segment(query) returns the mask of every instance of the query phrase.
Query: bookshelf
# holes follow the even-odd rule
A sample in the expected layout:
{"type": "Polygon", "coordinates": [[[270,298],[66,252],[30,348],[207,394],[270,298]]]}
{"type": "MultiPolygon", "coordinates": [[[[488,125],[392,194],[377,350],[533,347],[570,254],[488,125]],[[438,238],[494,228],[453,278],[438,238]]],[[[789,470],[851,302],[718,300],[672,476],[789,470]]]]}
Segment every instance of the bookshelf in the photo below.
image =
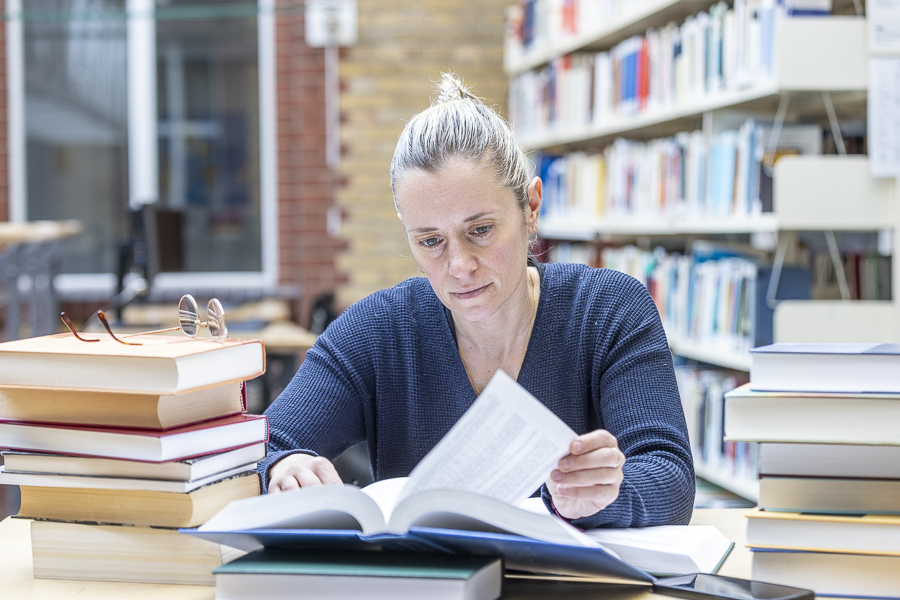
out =
{"type": "Polygon", "coordinates": [[[504,57],[504,68],[508,74],[513,75],[541,66],[558,56],[581,50],[609,47],[631,36],[643,33],[647,28],[671,21],[680,21],[691,14],[709,7],[709,0],[632,0],[620,3],[620,12],[608,20],[598,19],[592,24],[588,24],[585,30],[574,35],[559,39],[540,42],[532,49],[526,52],[507,51],[504,57]]]}
{"type": "Polygon", "coordinates": [[[837,106],[864,106],[867,86],[866,20],[854,17],[784,18],[776,22],[773,55],[774,72],[772,76],[752,83],[744,89],[724,90],[674,106],[646,110],[632,116],[613,115],[601,122],[581,127],[523,134],[520,140],[526,150],[558,151],[608,142],[618,136],[655,137],[683,130],[698,122],[706,112],[722,110],[760,110],[774,112],[783,93],[792,93],[792,102],[809,110],[821,110],[821,92],[831,92],[837,106]]]}
{"type": "MultiPolygon", "coordinates": [[[[671,22],[678,24],[702,11],[708,11],[713,2],[651,0],[631,4],[629,8],[576,33],[534,39],[527,52],[508,41],[504,67],[511,80],[510,115],[524,119],[519,138],[527,150],[549,155],[591,154],[611,145],[615,139],[654,140],[701,129],[707,141],[722,128],[719,116],[731,114],[771,121],[780,110],[786,122],[826,122],[829,99],[843,117],[864,117],[867,91],[867,23],[864,18],[835,16],[776,18],[772,25],[771,70],[739,85],[721,85],[720,89],[640,105],[640,110],[600,110],[592,106],[588,119],[562,117],[558,112],[578,105],[551,95],[550,112],[536,118],[520,103],[533,97],[515,86],[532,72],[557,77],[556,68],[567,54],[606,52],[615,60],[615,46],[654,27],[659,32],[671,22]]],[[[696,239],[711,236],[730,239],[737,235],[794,241],[800,231],[893,231],[894,247],[898,244],[895,182],[870,177],[867,156],[809,155],[782,157],[772,171],[772,211],[717,216],[664,210],[654,214],[610,212],[607,197],[605,213],[595,215],[579,206],[570,213],[553,211],[540,219],[537,234],[546,239],[604,246],[638,240],[648,248],[651,240],[696,239]]],[[[775,341],[893,341],[900,338],[900,303],[895,300],[839,301],[811,300],[783,300],[774,307],[773,332],[775,341]]],[[[667,330],[672,354],[697,362],[746,373],[750,370],[750,353],[717,342],[701,342],[667,330]]],[[[696,475],[751,500],[759,499],[756,479],[737,475],[716,461],[696,460],[696,475]]],[[[894,261],[893,274],[895,290],[900,269],[894,261]]],[[[767,286],[768,275],[760,277],[759,286],[767,286]]],[[[599,89],[591,82],[592,99],[599,89]]]]}

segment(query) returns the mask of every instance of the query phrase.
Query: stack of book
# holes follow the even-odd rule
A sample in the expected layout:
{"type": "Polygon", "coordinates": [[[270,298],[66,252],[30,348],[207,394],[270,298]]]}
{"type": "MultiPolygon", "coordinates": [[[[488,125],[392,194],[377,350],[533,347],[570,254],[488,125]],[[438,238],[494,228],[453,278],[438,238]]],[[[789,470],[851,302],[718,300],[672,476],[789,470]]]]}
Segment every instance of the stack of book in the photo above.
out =
{"type": "Polygon", "coordinates": [[[900,598],[900,457],[900,344],[788,344],[780,343],[753,350],[750,383],[726,394],[725,432],[728,440],[759,441],[760,509],[750,515],[747,540],[753,551],[753,579],[810,588],[820,595],[837,595],[900,598]]]}
{"type": "Polygon", "coordinates": [[[260,375],[265,369],[264,348],[260,341],[227,340],[223,343],[174,336],[144,335],[129,339],[142,345],[123,345],[107,337],[91,344],[78,340],[68,333],[0,344],[0,448],[5,448],[0,484],[21,486],[19,517],[31,519],[35,578],[213,584],[212,569],[223,564],[232,550],[177,534],[177,528],[199,526],[231,501],[260,494],[255,466],[265,456],[268,433],[266,417],[246,415],[243,381],[260,375]]]}

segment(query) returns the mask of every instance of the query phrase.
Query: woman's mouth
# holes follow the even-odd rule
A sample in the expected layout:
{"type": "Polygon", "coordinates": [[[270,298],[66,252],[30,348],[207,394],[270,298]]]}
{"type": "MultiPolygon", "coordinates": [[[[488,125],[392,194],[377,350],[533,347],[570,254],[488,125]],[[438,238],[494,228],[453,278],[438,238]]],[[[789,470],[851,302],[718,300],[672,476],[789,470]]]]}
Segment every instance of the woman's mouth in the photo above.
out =
{"type": "Polygon", "coordinates": [[[465,300],[473,298],[478,296],[482,293],[488,288],[490,284],[466,291],[462,292],[451,292],[454,297],[461,300],[465,300]]]}

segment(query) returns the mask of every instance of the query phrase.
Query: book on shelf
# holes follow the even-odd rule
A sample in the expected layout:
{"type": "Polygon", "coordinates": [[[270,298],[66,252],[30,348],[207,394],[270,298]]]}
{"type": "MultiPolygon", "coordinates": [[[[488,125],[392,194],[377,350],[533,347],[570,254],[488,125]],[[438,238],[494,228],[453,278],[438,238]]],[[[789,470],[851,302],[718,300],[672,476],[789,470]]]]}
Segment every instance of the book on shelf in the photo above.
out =
{"type": "Polygon", "coordinates": [[[27,450],[156,462],[179,460],[228,450],[268,440],[268,424],[265,415],[236,415],[162,431],[27,423],[0,422],[0,447],[18,450],[27,450]]]}
{"type": "Polygon", "coordinates": [[[765,510],[780,511],[854,514],[889,513],[900,514],[900,480],[844,478],[782,477],[760,477],[760,486],[759,507],[765,510]]]}
{"type": "MultiPolygon", "coordinates": [[[[594,539],[544,510],[520,507],[543,484],[576,435],[567,425],[502,371],[498,372],[476,401],[440,442],[416,465],[408,479],[400,478],[381,481],[361,489],[337,486],[306,488],[234,502],[200,526],[185,533],[250,551],[263,547],[320,547],[362,549],[376,545],[395,550],[414,550],[422,544],[449,552],[504,555],[509,568],[531,571],[598,576],[646,584],[651,577],[617,558],[594,539]]],[[[665,551],[665,544],[656,544],[661,554],[691,554],[691,547],[665,551]]],[[[722,557],[728,549],[720,547],[722,557]]]]}
{"type": "Polygon", "coordinates": [[[22,387],[0,387],[0,420],[72,424],[151,429],[167,429],[244,412],[246,406],[241,382],[233,382],[174,394],[155,394],[86,390],[64,390],[56,388],[22,387]]]}
{"type": "MultiPolygon", "coordinates": [[[[891,450],[875,450],[877,444],[900,444],[900,430],[896,425],[900,420],[900,393],[851,393],[756,391],[752,388],[760,385],[754,370],[751,374],[751,383],[743,385],[725,394],[726,402],[725,437],[731,440],[778,442],[807,442],[823,444],[854,444],[871,446],[870,452],[891,452],[891,450]]],[[[839,456],[843,451],[836,447],[829,452],[850,468],[849,453],[843,458],[839,456]]],[[[799,444],[792,451],[797,454],[805,451],[799,444]]],[[[754,351],[752,364],[756,367],[758,354],[754,351]]],[[[817,383],[810,383],[809,387],[825,387],[817,383]]],[[[863,449],[858,449],[852,456],[859,456],[863,449]]],[[[806,451],[808,462],[815,459],[806,451]]],[[[820,467],[827,467],[829,463],[821,462],[820,467]]],[[[790,377],[796,377],[796,373],[786,373],[790,377]]]]}
{"type": "Polygon", "coordinates": [[[264,549],[246,555],[215,569],[216,598],[222,600],[250,600],[258,598],[262,589],[267,596],[278,598],[294,597],[299,589],[306,596],[324,600],[352,598],[395,600],[426,598],[444,600],[493,600],[500,597],[503,578],[503,560],[494,556],[463,556],[423,553],[264,549]]]}
{"type": "MultiPolygon", "coordinates": [[[[697,342],[713,352],[720,350],[746,354],[750,348],[771,342],[773,335],[773,311],[768,305],[766,297],[771,266],[763,264],[743,251],[699,241],[692,244],[690,255],[668,254],[659,249],[651,252],[628,246],[621,248],[605,248],[602,252],[602,266],[630,274],[646,286],[658,308],[663,324],[671,340],[697,342]]],[[[808,299],[810,295],[809,269],[797,267],[783,267],[775,297],[779,299],[808,299]]]]}
{"type": "Polygon", "coordinates": [[[900,393],[900,344],[852,343],[777,343],[752,350],[751,389],[755,391],[796,391],[800,392],[859,393],[869,392],[882,393],[900,393]]]}
{"type": "Polygon", "coordinates": [[[24,485],[20,487],[21,501],[18,516],[23,518],[88,523],[136,525],[173,528],[198,526],[232,501],[257,496],[260,491],[259,476],[254,470],[213,482],[186,493],[139,490],[126,490],[91,488],[70,488],[24,485]]]}
{"type": "Polygon", "coordinates": [[[101,525],[46,521],[32,521],[30,525],[34,578],[39,579],[95,580],[109,581],[203,585],[214,585],[212,570],[243,555],[242,551],[179,534],[177,530],[135,526],[101,525]]]}
{"type": "MultiPolygon", "coordinates": [[[[751,1],[735,3],[733,8],[722,2],[710,4],[710,9],[686,17],[682,23],[649,28],[645,35],[629,37],[603,52],[577,51],[569,55],[560,52],[543,66],[518,73],[511,78],[509,102],[512,121],[526,137],[554,131],[573,131],[578,127],[599,126],[637,115],[681,108],[729,93],[772,85],[775,73],[774,45],[776,21],[790,15],[781,2],[751,1]],[[560,61],[575,55],[586,64],[583,77],[590,79],[587,86],[570,86],[560,61]],[[582,94],[587,100],[587,109],[567,117],[561,107],[570,106],[572,94],[582,94]]],[[[512,36],[521,35],[523,43],[507,40],[507,65],[515,68],[520,58],[528,54],[525,48],[548,48],[540,27],[526,24],[543,22],[526,9],[520,13],[512,12],[512,18],[519,19],[523,26],[510,25],[512,36]]]]}
{"type": "MultiPolygon", "coordinates": [[[[776,476],[796,476],[883,479],[900,479],[900,445],[874,444],[793,443],[775,443],[759,443],[759,475],[776,476]]],[[[885,421],[897,423],[897,419],[889,416],[885,421]]],[[[815,428],[815,423],[809,426],[815,428]]]]}
{"type": "Polygon", "coordinates": [[[261,341],[228,339],[220,343],[209,339],[195,339],[184,336],[140,335],[128,339],[142,345],[124,345],[104,335],[95,343],[81,342],[69,333],[64,333],[0,343],[0,385],[73,390],[110,391],[166,395],[253,378],[265,371],[264,347],[261,341]]]}
{"type": "Polygon", "coordinates": [[[786,124],[780,132],[774,157],[766,154],[771,125],[736,115],[719,118],[728,128],[707,137],[702,131],[681,132],[671,137],[645,141],[618,138],[600,152],[575,151],[561,156],[541,154],[538,172],[545,184],[541,213],[542,218],[574,219],[595,218],[611,224],[643,219],[652,220],[663,218],[677,222],[692,219],[751,219],[773,211],[772,180],[769,166],[785,155],[821,155],[821,129],[818,125],[786,124]]]}
{"type": "Polygon", "coordinates": [[[154,491],[159,492],[188,493],[211,483],[255,470],[257,463],[250,463],[191,481],[162,480],[128,477],[103,477],[79,475],[67,475],[40,473],[29,473],[9,472],[4,465],[0,465],[0,485],[9,485],[79,489],[154,491]]]}
{"type": "MultiPolygon", "coordinates": [[[[850,300],[890,300],[892,296],[892,257],[869,252],[847,250],[841,253],[841,263],[844,270],[850,300]]],[[[825,248],[817,252],[813,252],[810,261],[814,274],[813,299],[841,299],[841,291],[830,252],[825,248]]]]}
{"type": "Polygon", "coordinates": [[[5,471],[11,473],[35,473],[55,475],[132,478],[187,482],[195,481],[245,465],[258,462],[265,458],[267,451],[265,443],[261,442],[218,453],[175,461],[151,462],[34,452],[12,451],[2,451],[5,471]]]}
{"type": "Polygon", "coordinates": [[[680,365],[675,368],[677,382],[688,427],[695,462],[729,475],[736,480],[750,481],[755,479],[756,452],[753,444],[723,441],[724,403],[723,395],[725,391],[732,388],[743,380],[737,374],[716,369],[706,369],[680,365]]]}
{"type": "Polygon", "coordinates": [[[747,546],[757,548],[843,553],[890,555],[900,556],[900,515],[839,515],[755,510],[748,514],[747,546]]]}
{"type": "Polygon", "coordinates": [[[811,589],[819,596],[837,596],[859,598],[872,598],[895,599],[900,598],[900,556],[762,550],[755,549],[752,556],[752,579],[761,581],[811,589]]]}

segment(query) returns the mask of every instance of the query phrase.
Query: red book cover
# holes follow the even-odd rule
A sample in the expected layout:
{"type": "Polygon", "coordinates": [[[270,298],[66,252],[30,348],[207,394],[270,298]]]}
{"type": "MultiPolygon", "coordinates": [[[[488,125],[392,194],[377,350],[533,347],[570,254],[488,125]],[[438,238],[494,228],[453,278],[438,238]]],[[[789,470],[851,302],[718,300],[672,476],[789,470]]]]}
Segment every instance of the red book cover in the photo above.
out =
{"type": "Polygon", "coordinates": [[[230,450],[250,444],[268,441],[268,423],[266,415],[244,415],[226,417],[162,431],[139,429],[58,425],[11,422],[0,423],[0,447],[13,449],[86,456],[96,456],[153,462],[177,460],[230,450]]]}
{"type": "Polygon", "coordinates": [[[649,93],[649,46],[647,38],[643,37],[641,41],[641,46],[638,63],[638,91],[639,107],[642,111],[646,106],[649,93]]]}

